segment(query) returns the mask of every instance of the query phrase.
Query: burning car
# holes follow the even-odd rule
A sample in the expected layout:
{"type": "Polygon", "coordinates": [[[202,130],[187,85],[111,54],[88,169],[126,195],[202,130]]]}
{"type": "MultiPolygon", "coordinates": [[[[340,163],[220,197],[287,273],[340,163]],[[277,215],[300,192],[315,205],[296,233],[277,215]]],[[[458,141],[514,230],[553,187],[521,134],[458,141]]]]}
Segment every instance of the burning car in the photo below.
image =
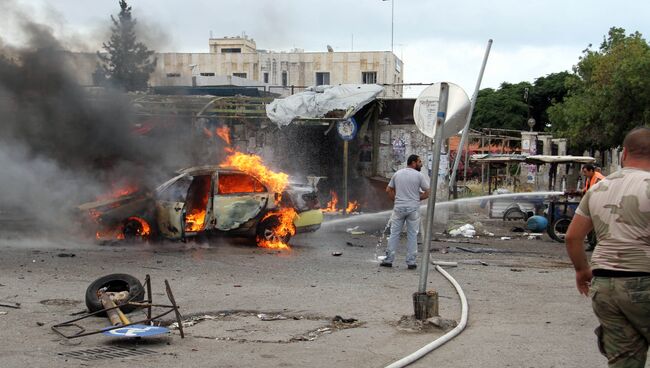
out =
{"type": "Polygon", "coordinates": [[[98,227],[96,236],[100,239],[150,239],[163,238],[178,240],[192,237],[206,233],[223,233],[256,238],[259,245],[269,247],[287,242],[291,236],[297,232],[315,231],[320,227],[323,217],[315,190],[308,185],[290,184],[274,186],[251,174],[237,169],[220,166],[202,166],[180,170],[176,176],[159,186],[151,193],[135,193],[112,199],[106,199],[84,204],[78,207],[98,227]]]}

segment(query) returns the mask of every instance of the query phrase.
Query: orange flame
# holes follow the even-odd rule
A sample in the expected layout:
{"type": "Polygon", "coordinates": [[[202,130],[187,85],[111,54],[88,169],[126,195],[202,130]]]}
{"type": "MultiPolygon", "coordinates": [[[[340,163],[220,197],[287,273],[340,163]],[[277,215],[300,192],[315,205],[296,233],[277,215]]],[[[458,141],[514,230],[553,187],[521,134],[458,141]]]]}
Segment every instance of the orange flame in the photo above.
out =
{"type": "MultiPolygon", "coordinates": [[[[339,199],[335,191],[330,191],[331,196],[331,200],[328,202],[326,207],[322,209],[322,212],[327,213],[336,213],[341,211],[341,209],[338,209],[337,206],[339,199]]],[[[345,212],[349,214],[358,210],[359,209],[359,205],[358,201],[350,201],[347,207],[345,212]]]]}
{"type": "Polygon", "coordinates": [[[266,214],[262,220],[263,221],[271,217],[276,216],[279,221],[279,225],[274,228],[274,239],[269,240],[259,237],[257,239],[258,246],[266,248],[288,250],[291,248],[281,240],[288,235],[295,235],[296,230],[293,224],[294,220],[298,215],[294,208],[279,208],[278,210],[272,211],[266,214]]]}
{"type": "Polygon", "coordinates": [[[219,166],[224,167],[233,167],[257,178],[269,187],[274,193],[282,193],[288,184],[288,175],[284,173],[277,173],[272,171],[263,165],[261,157],[253,154],[245,154],[240,152],[232,151],[233,153],[225,159],[223,163],[219,166]]]}
{"type": "Polygon", "coordinates": [[[352,201],[348,203],[348,207],[346,209],[346,213],[351,213],[357,210],[358,210],[359,206],[357,201],[352,201]]]}
{"type": "Polygon", "coordinates": [[[229,145],[231,144],[230,137],[230,131],[228,127],[227,126],[223,126],[221,127],[217,127],[215,131],[217,135],[229,145]]]}
{"type": "MultiPolygon", "coordinates": [[[[226,147],[225,150],[229,155],[220,165],[222,167],[230,167],[235,168],[258,179],[272,191],[276,193],[275,202],[277,206],[280,202],[281,196],[288,184],[288,175],[281,172],[275,172],[271,170],[263,164],[261,157],[253,154],[246,154],[237,151],[231,147],[226,147]]],[[[262,221],[272,216],[276,216],[280,222],[274,229],[274,239],[267,239],[260,237],[256,239],[258,246],[271,249],[290,250],[290,246],[281,240],[287,236],[295,234],[295,228],[293,224],[293,220],[297,215],[295,209],[280,207],[266,214],[262,221]]],[[[219,188],[219,192],[231,192],[240,190],[242,186],[247,187],[246,183],[224,182],[222,183],[220,178],[219,188]]],[[[216,134],[226,142],[229,146],[231,145],[229,128],[225,126],[216,129],[216,134]]],[[[253,190],[255,187],[253,182],[253,190]]]]}
{"type": "Polygon", "coordinates": [[[331,200],[327,203],[327,207],[323,208],[322,211],[325,212],[331,213],[332,212],[337,212],[337,210],[336,206],[338,202],[338,198],[337,194],[334,191],[330,191],[331,196],[331,200]]]}
{"type": "Polygon", "coordinates": [[[186,222],[185,230],[190,232],[199,231],[203,228],[203,226],[205,219],[206,209],[194,209],[191,213],[187,214],[185,218],[186,222]]]}
{"type": "Polygon", "coordinates": [[[102,200],[115,199],[121,197],[130,195],[138,191],[138,187],[134,185],[126,185],[121,187],[113,187],[110,193],[105,194],[97,196],[97,200],[102,200]]]}

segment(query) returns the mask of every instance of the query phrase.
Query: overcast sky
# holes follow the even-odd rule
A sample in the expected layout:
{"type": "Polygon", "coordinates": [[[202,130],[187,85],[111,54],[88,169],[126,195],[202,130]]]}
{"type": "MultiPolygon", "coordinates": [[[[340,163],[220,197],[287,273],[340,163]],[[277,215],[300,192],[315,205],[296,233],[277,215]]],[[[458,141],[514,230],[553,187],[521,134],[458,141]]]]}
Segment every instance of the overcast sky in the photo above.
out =
{"type": "MultiPolygon", "coordinates": [[[[606,1],[602,0],[483,0],[429,1],[425,0],[376,0],[195,0],[177,1],[131,0],[134,15],[143,27],[147,45],[157,51],[208,52],[208,38],[246,34],[255,39],[258,48],[279,51],[301,48],[307,51],[325,51],[328,44],[336,51],[366,51],[391,50],[391,6],[394,5],[394,53],[404,61],[404,79],[407,83],[448,81],[461,85],[471,97],[488,39],[494,40],[482,87],[496,88],[503,82],[533,81],[536,77],[571,69],[589,43],[597,47],[611,26],[624,27],[628,33],[639,31],[646,37],[650,37],[650,2],[635,0],[606,1]]],[[[106,37],[111,15],[119,12],[118,0],[85,1],[79,0],[0,0],[0,4],[21,8],[35,20],[48,23],[73,48],[97,49],[106,37]]],[[[21,43],[21,38],[10,18],[5,16],[0,21],[0,33],[6,42],[21,43]]],[[[406,94],[418,94],[414,89],[406,94]]]]}

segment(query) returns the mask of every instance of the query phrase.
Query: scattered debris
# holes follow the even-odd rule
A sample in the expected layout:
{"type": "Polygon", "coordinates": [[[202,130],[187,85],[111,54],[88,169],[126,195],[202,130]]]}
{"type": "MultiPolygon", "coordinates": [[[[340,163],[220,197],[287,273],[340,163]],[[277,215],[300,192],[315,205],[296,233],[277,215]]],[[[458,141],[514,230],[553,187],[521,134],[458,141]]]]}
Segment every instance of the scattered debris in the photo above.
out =
{"type": "Polygon", "coordinates": [[[348,230],[345,231],[349,233],[352,235],[361,235],[365,234],[365,231],[359,230],[358,231],[359,226],[355,226],[355,227],[346,229],[348,230]]]}
{"type": "Polygon", "coordinates": [[[0,311],[0,316],[5,315],[7,315],[9,313],[5,311],[0,311]]]}
{"type": "Polygon", "coordinates": [[[284,316],[279,314],[275,315],[270,315],[263,313],[259,313],[261,314],[257,314],[257,316],[260,320],[265,321],[284,320],[288,319],[288,318],[284,316]]]}
{"type": "Polygon", "coordinates": [[[43,326],[46,324],[43,322],[37,322],[35,323],[39,326],[43,326]]]}
{"type": "Polygon", "coordinates": [[[60,253],[56,255],[59,257],[63,257],[61,258],[67,257],[71,257],[69,258],[76,257],[76,254],[72,253],[60,253]]]}
{"type": "Polygon", "coordinates": [[[364,245],[359,244],[355,244],[351,242],[347,241],[349,242],[346,242],[347,247],[348,246],[355,247],[364,247],[364,245]]]}
{"type": "Polygon", "coordinates": [[[479,265],[488,266],[490,265],[486,262],[479,260],[463,260],[465,261],[461,261],[458,263],[473,265],[479,265]]]}
{"type": "Polygon", "coordinates": [[[1,304],[0,302],[0,307],[4,307],[16,309],[20,309],[20,303],[14,303],[6,302],[2,302],[1,304]]]}
{"type": "Polygon", "coordinates": [[[511,268],[510,271],[515,272],[521,272],[525,271],[523,269],[511,268]]]}
{"type": "Polygon", "coordinates": [[[353,323],[358,321],[357,319],[353,318],[344,318],[338,315],[336,315],[333,319],[332,321],[334,322],[338,322],[348,324],[353,323]]]}
{"type": "Polygon", "coordinates": [[[342,254],[342,252],[336,251],[334,252],[332,252],[332,256],[341,256],[342,254]]]}
{"type": "Polygon", "coordinates": [[[476,233],[476,231],[473,225],[469,224],[466,224],[456,229],[449,231],[449,234],[453,237],[460,236],[458,235],[468,238],[472,238],[476,233]]]}
{"type": "Polygon", "coordinates": [[[510,237],[504,236],[499,239],[503,240],[509,240],[513,239],[510,237]]]}
{"type": "Polygon", "coordinates": [[[450,319],[446,319],[439,316],[435,316],[430,318],[426,320],[426,323],[434,326],[441,329],[445,330],[449,330],[457,326],[457,322],[454,320],[450,319]]]}
{"type": "Polygon", "coordinates": [[[518,226],[511,228],[511,232],[526,232],[526,230],[524,228],[520,227],[516,227],[518,226]]]}

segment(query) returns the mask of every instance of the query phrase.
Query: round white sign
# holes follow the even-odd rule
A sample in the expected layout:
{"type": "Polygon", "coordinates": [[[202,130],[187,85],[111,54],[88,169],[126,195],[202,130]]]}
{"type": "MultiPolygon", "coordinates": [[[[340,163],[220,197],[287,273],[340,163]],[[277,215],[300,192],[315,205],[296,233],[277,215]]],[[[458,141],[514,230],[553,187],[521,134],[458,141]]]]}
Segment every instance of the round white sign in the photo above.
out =
{"type": "MultiPolygon", "coordinates": [[[[415,102],[413,111],[415,123],[418,128],[422,133],[431,138],[435,137],[436,121],[439,109],[441,83],[439,82],[428,87],[421,92],[415,102]]],[[[443,139],[456,135],[463,129],[469,112],[470,104],[469,98],[463,89],[455,84],[447,82],[449,86],[449,91],[445,123],[443,129],[443,139]]]]}

